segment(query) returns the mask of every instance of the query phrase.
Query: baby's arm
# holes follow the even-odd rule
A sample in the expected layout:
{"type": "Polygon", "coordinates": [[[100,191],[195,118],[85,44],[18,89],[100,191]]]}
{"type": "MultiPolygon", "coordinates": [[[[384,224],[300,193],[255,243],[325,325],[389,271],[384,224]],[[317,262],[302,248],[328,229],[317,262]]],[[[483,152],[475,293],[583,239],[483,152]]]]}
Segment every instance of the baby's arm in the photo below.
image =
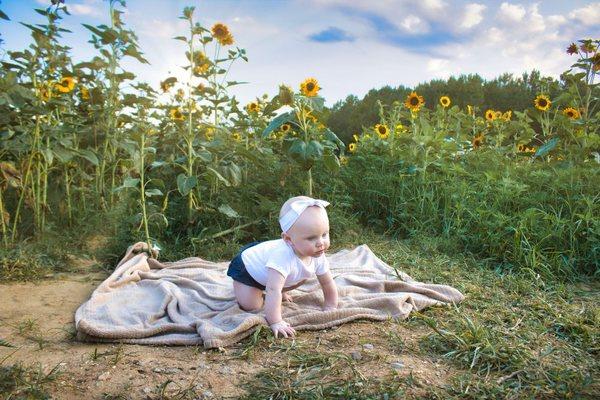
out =
{"type": "Polygon", "coordinates": [[[268,323],[277,338],[279,332],[285,337],[294,336],[295,330],[286,322],[281,318],[281,311],[282,291],[286,278],[277,271],[271,268],[268,268],[265,302],[265,315],[268,323]]]}
{"type": "Polygon", "coordinates": [[[326,311],[336,309],[338,304],[338,296],[337,287],[333,279],[330,271],[325,272],[327,273],[321,275],[317,275],[318,280],[322,288],[323,293],[324,297],[324,310],[326,311]]]}

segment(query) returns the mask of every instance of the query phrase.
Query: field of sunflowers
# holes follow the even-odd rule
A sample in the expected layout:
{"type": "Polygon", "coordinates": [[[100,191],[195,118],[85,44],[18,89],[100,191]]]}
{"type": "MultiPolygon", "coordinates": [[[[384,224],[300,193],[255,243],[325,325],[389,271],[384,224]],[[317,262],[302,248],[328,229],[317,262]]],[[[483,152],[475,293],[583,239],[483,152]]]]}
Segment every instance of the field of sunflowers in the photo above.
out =
{"type": "MultiPolygon", "coordinates": [[[[61,24],[68,16],[64,0],[52,0],[50,8],[34,10],[47,21],[42,24],[21,23],[31,31],[31,45],[19,51],[6,51],[0,35],[0,295],[0,398],[77,398],[130,399],[268,398],[272,399],[537,398],[596,398],[600,388],[598,355],[600,331],[598,278],[600,274],[600,89],[596,81],[600,71],[600,39],[576,40],[565,49],[577,61],[555,81],[539,79],[534,96],[510,100],[526,107],[480,107],[447,91],[434,95],[413,87],[393,101],[377,101],[369,110],[377,119],[359,120],[352,129],[337,129],[345,103],[327,107],[316,77],[265,89],[275,96],[257,94],[255,101],[242,105],[230,92],[241,83],[228,78],[231,70],[251,61],[225,23],[204,26],[197,22],[194,7],[184,7],[181,17],[188,29],[173,39],[186,44],[184,78],[166,75],[160,82],[144,83],[123,66],[131,62],[148,64],[135,33],[125,25],[125,0],[105,1],[110,24],[86,25],[95,54],[90,60],[72,60],[69,33],[61,24]],[[142,240],[164,261],[196,256],[209,260],[228,260],[250,241],[278,238],[278,210],[285,200],[300,193],[329,201],[332,252],[365,243],[385,262],[422,282],[450,284],[466,294],[468,300],[453,307],[433,307],[401,321],[357,321],[327,330],[301,333],[295,341],[275,340],[268,329],[260,329],[231,348],[209,351],[198,346],[168,347],[78,343],[72,317],[74,310],[112,270],[129,244],[142,240]]],[[[0,9],[0,19],[15,23],[0,9]]]]}
{"type": "Polygon", "coordinates": [[[379,103],[379,123],[356,132],[334,132],[327,126],[330,113],[319,94],[321,84],[314,77],[290,86],[282,84],[274,97],[260,96],[248,104],[240,104],[228,91],[240,82],[228,80],[229,71],[248,59],[245,50],[235,46],[234,34],[221,22],[209,28],[196,23],[193,6],[185,8],[181,17],[189,25],[186,33],[173,39],[186,43],[186,79],[168,76],[155,86],[139,81],[121,65],[127,58],[148,64],[134,34],[122,21],[124,1],[109,1],[110,25],[86,26],[97,54],[89,61],[72,61],[61,24],[64,3],[36,11],[47,19],[47,24],[26,25],[33,40],[27,49],[6,52],[2,62],[0,109],[0,227],[5,261],[19,257],[16,249],[62,235],[83,238],[82,230],[99,231],[111,238],[103,247],[117,249],[138,238],[164,250],[165,256],[182,256],[213,247],[218,256],[227,243],[277,236],[274,211],[286,197],[297,192],[329,199],[335,206],[332,219],[373,226],[396,238],[439,237],[446,251],[475,254],[501,270],[518,270],[553,279],[575,280],[580,275],[597,275],[600,262],[598,84],[594,82],[600,68],[598,40],[585,39],[569,45],[567,52],[578,59],[561,77],[562,93],[552,97],[545,89],[530,99],[531,109],[520,111],[458,107],[448,95],[440,96],[437,104],[427,104],[419,93],[413,90],[403,102],[379,103]]]}

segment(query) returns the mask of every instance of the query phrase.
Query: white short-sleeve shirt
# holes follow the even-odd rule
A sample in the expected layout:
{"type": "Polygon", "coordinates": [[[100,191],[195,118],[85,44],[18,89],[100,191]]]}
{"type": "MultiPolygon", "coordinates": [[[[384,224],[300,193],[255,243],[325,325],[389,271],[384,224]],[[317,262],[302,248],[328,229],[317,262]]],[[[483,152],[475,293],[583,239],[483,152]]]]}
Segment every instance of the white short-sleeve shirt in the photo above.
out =
{"type": "Polygon", "coordinates": [[[313,257],[308,265],[305,265],[298,257],[291,246],[282,239],[276,239],[262,242],[243,251],[241,255],[243,261],[249,274],[259,283],[265,286],[267,282],[268,268],[274,269],[280,273],[285,277],[284,287],[289,287],[315,275],[323,275],[329,271],[329,262],[323,253],[320,257],[313,257]]]}

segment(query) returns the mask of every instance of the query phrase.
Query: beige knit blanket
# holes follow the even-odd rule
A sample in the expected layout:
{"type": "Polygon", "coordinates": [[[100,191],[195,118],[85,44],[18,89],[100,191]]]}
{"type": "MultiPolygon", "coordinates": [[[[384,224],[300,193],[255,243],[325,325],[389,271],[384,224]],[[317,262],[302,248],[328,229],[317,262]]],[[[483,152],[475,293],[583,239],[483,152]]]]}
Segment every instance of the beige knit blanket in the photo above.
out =
{"type": "MultiPolygon", "coordinates": [[[[92,293],[91,298],[78,308],[75,317],[78,339],[86,341],[117,342],[168,345],[202,345],[207,348],[231,345],[251,334],[259,325],[267,325],[263,312],[246,312],[240,309],[235,300],[231,278],[225,275],[229,262],[213,262],[194,257],[174,262],[160,262],[140,252],[145,244],[140,242],[129,248],[114,272],[92,293]]],[[[283,304],[282,317],[298,331],[323,329],[358,319],[385,320],[390,317],[404,319],[413,310],[420,310],[431,305],[460,302],[465,298],[459,291],[449,286],[416,282],[406,274],[396,271],[372,253],[367,245],[361,245],[352,250],[342,250],[327,256],[339,295],[339,308],[332,311],[322,312],[323,296],[316,277],[290,292],[294,302],[283,304]]]]}

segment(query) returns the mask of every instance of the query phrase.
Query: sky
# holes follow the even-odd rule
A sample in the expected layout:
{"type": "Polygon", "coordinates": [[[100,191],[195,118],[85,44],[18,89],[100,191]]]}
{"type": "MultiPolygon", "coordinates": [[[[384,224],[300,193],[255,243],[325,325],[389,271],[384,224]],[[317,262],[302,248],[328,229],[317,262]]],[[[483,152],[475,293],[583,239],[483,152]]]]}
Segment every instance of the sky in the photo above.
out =
{"type": "MultiPolygon", "coordinates": [[[[315,77],[322,88],[321,93],[329,106],[349,95],[363,96],[371,89],[388,85],[413,87],[422,82],[475,73],[490,80],[504,73],[520,74],[535,69],[556,78],[576,61],[576,57],[567,55],[565,51],[569,43],[586,38],[600,39],[600,2],[573,0],[515,1],[407,0],[128,0],[123,22],[138,35],[140,48],[151,65],[143,65],[132,59],[123,64],[127,69],[157,89],[160,81],[170,76],[183,77],[185,44],[171,38],[188,34],[186,21],[179,19],[185,6],[196,6],[195,19],[209,29],[216,21],[228,25],[235,39],[235,45],[246,50],[249,62],[239,61],[233,65],[229,76],[231,80],[249,82],[231,91],[243,104],[263,94],[274,95],[282,83],[297,89],[304,78],[315,77]]],[[[64,33],[63,41],[72,48],[71,55],[76,62],[92,59],[96,52],[89,42],[90,34],[81,24],[109,24],[108,0],[64,0],[71,15],[61,20],[61,25],[74,33],[64,33]]],[[[51,0],[0,0],[0,8],[12,21],[0,20],[0,32],[4,41],[3,50],[22,50],[31,42],[28,30],[17,22],[43,23],[45,19],[33,10],[47,7],[51,0]]]]}

